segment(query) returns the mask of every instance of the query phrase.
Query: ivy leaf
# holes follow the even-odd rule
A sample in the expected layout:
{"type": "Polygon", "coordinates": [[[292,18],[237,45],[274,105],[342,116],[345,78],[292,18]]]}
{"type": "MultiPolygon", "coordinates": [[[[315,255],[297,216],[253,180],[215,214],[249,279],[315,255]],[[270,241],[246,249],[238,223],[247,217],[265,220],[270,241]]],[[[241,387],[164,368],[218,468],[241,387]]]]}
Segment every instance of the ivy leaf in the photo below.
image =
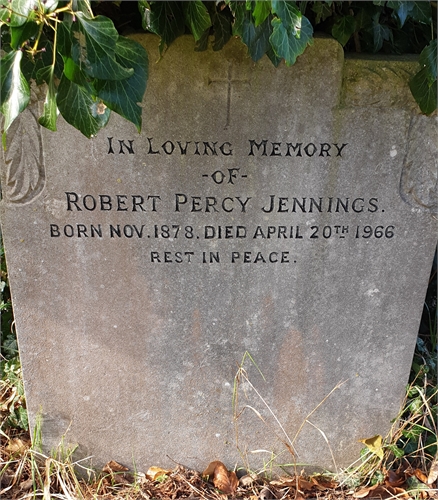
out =
{"type": "Polygon", "coordinates": [[[270,2],[263,0],[262,1],[258,0],[255,2],[255,6],[252,14],[254,19],[255,27],[257,27],[261,25],[267,18],[270,15],[271,11],[271,6],[270,2]]]}
{"type": "Polygon", "coordinates": [[[16,50],[20,48],[22,44],[38,33],[38,26],[35,22],[31,21],[32,22],[27,22],[19,26],[10,28],[11,38],[11,47],[16,50]]]}
{"type": "Polygon", "coordinates": [[[58,24],[57,35],[57,51],[63,56],[67,57],[71,57],[72,41],[72,34],[70,30],[64,22],[58,24]]]}
{"type": "Polygon", "coordinates": [[[109,80],[118,80],[129,78],[133,73],[133,69],[123,67],[116,62],[114,55],[117,40],[119,35],[111,20],[103,16],[98,16],[94,18],[88,18],[83,12],[77,12],[76,15],[77,22],[73,23],[71,28],[72,36],[72,55],[73,59],[86,73],[95,78],[109,80]]]}
{"type": "Polygon", "coordinates": [[[232,35],[242,36],[244,19],[245,20],[247,15],[247,11],[245,7],[242,2],[238,1],[231,1],[229,5],[232,13],[234,17],[232,28],[232,35]]]}
{"type": "Polygon", "coordinates": [[[266,54],[274,66],[274,67],[278,67],[280,63],[282,60],[282,58],[278,57],[275,53],[272,47],[273,46],[270,46],[266,53],[266,54]]]}
{"type": "Polygon", "coordinates": [[[393,9],[399,21],[400,29],[404,25],[406,20],[411,12],[414,6],[415,2],[411,1],[402,1],[388,1],[387,6],[392,9],[393,9]]]}
{"type": "Polygon", "coordinates": [[[420,65],[424,67],[428,76],[428,80],[430,84],[437,80],[437,39],[430,41],[430,44],[423,49],[420,55],[419,60],[420,65]]]}
{"type": "Polygon", "coordinates": [[[418,1],[414,3],[412,10],[411,15],[414,20],[424,24],[430,24],[432,21],[432,14],[431,5],[429,1],[418,1]]]}
{"type": "Polygon", "coordinates": [[[388,449],[394,454],[395,458],[399,458],[403,457],[405,453],[403,449],[397,447],[397,445],[393,444],[389,444],[385,446],[388,449]]]}
{"type": "Polygon", "coordinates": [[[312,26],[306,17],[302,16],[302,21],[296,36],[292,32],[288,32],[281,20],[277,18],[272,19],[271,23],[273,27],[273,32],[269,39],[276,56],[284,58],[287,66],[293,65],[295,62],[297,57],[303,53],[307,45],[313,43],[312,34],[313,36],[313,30],[312,26]]]}
{"type": "Polygon", "coordinates": [[[332,32],[332,36],[344,47],[348,41],[355,31],[356,25],[355,19],[352,15],[348,15],[338,19],[338,21],[333,25],[332,32]]]}
{"type": "Polygon", "coordinates": [[[359,443],[360,442],[364,443],[369,450],[376,455],[381,459],[383,459],[384,454],[383,449],[383,439],[381,435],[377,435],[370,438],[363,439],[359,439],[359,443]]]}
{"type": "Polygon", "coordinates": [[[195,52],[201,52],[207,50],[209,41],[210,31],[208,28],[203,34],[199,40],[195,43],[195,52]]]}
{"type": "Polygon", "coordinates": [[[56,8],[58,4],[58,0],[47,0],[44,2],[36,0],[6,0],[0,4],[0,21],[5,23],[11,27],[19,27],[27,22],[35,20],[35,10],[45,13],[53,12],[56,8]]]}
{"type": "Polygon", "coordinates": [[[40,46],[41,51],[34,56],[33,58],[24,53],[23,58],[21,62],[21,70],[25,78],[29,83],[32,79],[36,79],[38,85],[42,83],[40,79],[38,79],[37,74],[40,69],[47,66],[51,65],[53,60],[53,47],[52,42],[42,36],[40,40],[40,46]]]}
{"type": "MultiPolygon", "coordinates": [[[[64,57],[63,60],[64,62],[63,75],[72,82],[84,88],[90,95],[94,95],[94,89],[93,89],[89,78],[81,69],[78,65],[76,65],[73,59],[68,57],[64,57]]],[[[37,76],[41,76],[40,72],[38,72],[37,76]]]]}
{"type": "Polygon", "coordinates": [[[20,26],[24,24],[29,20],[28,17],[31,16],[34,10],[35,0],[12,0],[10,3],[6,0],[1,4],[0,11],[0,21],[7,24],[12,27],[16,27],[20,26]]]}
{"type": "Polygon", "coordinates": [[[382,47],[384,41],[388,41],[392,34],[388,26],[379,23],[380,13],[376,13],[373,17],[372,33],[373,35],[373,51],[378,52],[382,47]]]}
{"type": "Polygon", "coordinates": [[[160,56],[164,51],[176,38],[184,33],[185,29],[183,13],[180,2],[171,2],[167,1],[149,2],[140,0],[138,5],[142,18],[142,23],[143,29],[154,33],[161,37],[160,46],[159,44],[160,56]]]}
{"type": "Polygon", "coordinates": [[[430,71],[426,66],[410,79],[409,86],[412,93],[422,112],[427,115],[431,114],[437,107],[437,84],[436,80],[430,84],[430,71]]]}
{"type": "Polygon", "coordinates": [[[283,26],[287,31],[288,33],[297,34],[301,27],[303,17],[300,11],[292,2],[281,0],[272,0],[272,12],[278,16],[282,22],[283,26]]]}
{"type": "Polygon", "coordinates": [[[207,9],[201,0],[197,0],[193,1],[185,2],[184,1],[183,6],[184,15],[186,23],[190,28],[196,42],[201,38],[207,29],[209,29],[212,24],[209,13],[207,9]]]}
{"type": "Polygon", "coordinates": [[[5,138],[5,134],[11,124],[20,113],[27,107],[30,97],[30,89],[28,84],[21,71],[20,65],[23,54],[21,51],[13,51],[4,56],[0,61],[0,82],[1,86],[0,97],[0,110],[4,117],[4,128],[3,141],[5,138]]]}
{"type": "Polygon", "coordinates": [[[361,30],[368,30],[371,26],[372,28],[372,19],[368,9],[362,8],[356,13],[355,17],[356,23],[356,28],[358,31],[361,30]]]}
{"type": "Polygon", "coordinates": [[[272,33],[272,27],[268,18],[259,26],[255,26],[251,19],[250,14],[244,22],[243,26],[242,39],[247,46],[251,57],[256,63],[270,48],[269,38],[272,33]]]}
{"type": "Polygon", "coordinates": [[[322,20],[322,22],[332,15],[332,9],[331,4],[330,6],[328,2],[318,1],[317,2],[313,2],[312,10],[316,15],[315,24],[319,24],[322,20]]]}
{"type": "Polygon", "coordinates": [[[118,62],[124,66],[131,66],[134,70],[134,74],[129,79],[121,81],[106,81],[98,91],[98,95],[109,108],[135,124],[139,132],[141,131],[142,109],[138,103],[141,103],[146,87],[148,76],[148,57],[146,51],[141,45],[134,41],[120,36],[116,48],[116,58],[118,62]]]}
{"type": "Polygon", "coordinates": [[[72,0],[72,10],[76,13],[79,11],[84,13],[85,14],[89,17],[93,17],[93,14],[89,0],[72,0]]]}
{"type": "Polygon", "coordinates": [[[45,73],[46,74],[41,74],[41,78],[48,83],[48,89],[44,105],[43,114],[39,119],[39,123],[50,130],[56,131],[57,112],[56,95],[56,88],[54,82],[54,66],[49,66],[40,71],[40,73],[45,73]]]}
{"type": "Polygon", "coordinates": [[[103,105],[99,106],[99,102],[94,101],[88,92],[82,86],[70,81],[64,74],[60,81],[56,100],[59,111],[68,123],[80,131],[88,138],[94,135],[107,123],[109,116],[109,109],[103,105]]]}
{"type": "Polygon", "coordinates": [[[231,25],[231,21],[229,17],[225,14],[221,12],[216,11],[212,17],[215,39],[213,45],[213,50],[216,51],[221,50],[226,43],[230,40],[232,33],[231,25]]]}

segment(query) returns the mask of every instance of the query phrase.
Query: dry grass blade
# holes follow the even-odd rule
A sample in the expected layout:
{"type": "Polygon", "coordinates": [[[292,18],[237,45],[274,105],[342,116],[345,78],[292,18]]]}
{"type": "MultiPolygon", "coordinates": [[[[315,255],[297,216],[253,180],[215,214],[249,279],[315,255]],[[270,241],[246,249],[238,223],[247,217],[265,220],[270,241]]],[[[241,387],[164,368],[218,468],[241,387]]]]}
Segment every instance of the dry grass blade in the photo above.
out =
{"type": "Polygon", "coordinates": [[[333,452],[327,437],[325,433],[319,428],[311,422],[310,421],[306,419],[306,423],[307,423],[312,426],[317,430],[319,431],[326,443],[329,449],[336,472],[338,472],[338,468],[336,462],[333,452]]]}

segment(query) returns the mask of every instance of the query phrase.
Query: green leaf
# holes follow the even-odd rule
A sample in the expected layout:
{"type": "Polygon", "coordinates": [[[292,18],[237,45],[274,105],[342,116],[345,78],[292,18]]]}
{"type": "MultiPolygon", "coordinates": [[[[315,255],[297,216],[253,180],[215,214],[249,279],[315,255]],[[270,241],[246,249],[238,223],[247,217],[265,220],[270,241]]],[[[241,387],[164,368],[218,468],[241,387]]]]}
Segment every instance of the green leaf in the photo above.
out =
{"type": "MultiPolygon", "coordinates": [[[[43,114],[39,119],[39,123],[50,130],[56,131],[57,112],[56,95],[56,90],[54,82],[54,68],[55,67],[51,66],[44,69],[46,74],[41,76],[41,78],[48,82],[48,89],[44,105],[43,114]]],[[[41,74],[43,71],[41,69],[41,74]]]]}
{"type": "Polygon", "coordinates": [[[271,12],[271,2],[264,0],[257,0],[252,14],[254,19],[255,26],[257,27],[261,25],[267,18],[271,12]]]}
{"type": "Polygon", "coordinates": [[[143,29],[154,33],[161,37],[159,48],[161,56],[164,51],[177,37],[183,35],[185,30],[184,19],[182,9],[180,2],[172,1],[166,1],[150,2],[139,0],[139,9],[142,16],[142,23],[143,29]]]}
{"type": "Polygon", "coordinates": [[[332,36],[344,47],[348,41],[355,31],[356,25],[355,19],[352,15],[348,15],[338,19],[336,23],[333,25],[332,32],[332,36]]]}
{"type": "Polygon", "coordinates": [[[195,43],[195,49],[193,49],[197,52],[199,52],[207,50],[209,41],[210,31],[208,28],[203,34],[199,40],[195,43]]]}
{"type": "Polygon", "coordinates": [[[386,447],[394,454],[395,458],[399,458],[403,457],[405,453],[403,449],[398,448],[396,445],[392,444],[388,444],[386,447]]]}
{"type": "Polygon", "coordinates": [[[189,27],[196,41],[200,40],[203,35],[207,29],[209,29],[212,24],[209,13],[207,9],[201,0],[195,0],[183,3],[183,8],[185,20],[186,23],[189,27]]]}
{"type": "Polygon", "coordinates": [[[18,427],[24,430],[28,430],[29,426],[28,421],[28,414],[26,409],[19,405],[18,410],[18,427]]]}
{"type": "Polygon", "coordinates": [[[243,3],[239,1],[231,1],[229,5],[232,13],[234,17],[234,21],[232,27],[232,34],[238,36],[242,36],[243,28],[243,24],[248,14],[243,3]]]}
{"type": "Polygon", "coordinates": [[[282,58],[277,56],[274,51],[272,47],[273,46],[270,46],[266,53],[266,54],[274,66],[274,67],[278,67],[280,63],[282,60],[282,58]]]}
{"type": "Polygon", "coordinates": [[[214,32],[214,37],[213,50],[216,51],[221,50],[226,43],[230,40],[232,34],[231,21],[229,17],[225,14],[221,12],[216,11],[212,17],[214,32]]]}
{"type": "Polygon", "coordinates": [[[302,15],[299,9],[295,6],[293,2],[286,1],[282,0],[272,0],[272,12],[278,16],[282,22],[283,26],[287,31],[288,33],[297,34],[301,27],[302,19],[302,15]]]}
{"type": "MultiPolygon", "coordinates": [[[[88,94],[93,95],[96,93],[93,87],[89,77],[82,71],[78,65],[76,65],[72,58],[63,58],[64,62],[63,75],[72,82],[82,87],[88,94]]],[[[42,76],[39,71],[37,74],[38,77],[42,76]]]]}
{"type": "Polygon", "coordinates": [[[89,138],[94,135],[107,123],[109,116],[109,110],[99,107],[99,102],[96,102],[84,88],[72,82],[63,75],[59,84],[57,96],[57,105],[60,112],[66,121],[89,138]]]}
{"type": "Polygon", "coordinates": [[[64,57],[71,57],[72,41],[72,34],[70,30],[67,26],[65,22],[63,22],[58,24],[57,35],[57,51],[64,57]]]}
{"type": "Polygon", "coordinates": [[[27,107],[30,97],[30,89],[28,83],[22,74],[20,64],[23,54],[21,51],[13,51],[4,56],[0,61],[0,82],[1,86],[0,97],[0,110],[4,117],[4,132],[5,134],[11,124],[20,113],[27,107]]]}
{"type": "Polygon", "coordinates": [[[48,13],[54,11],[58,4],[58,0],[48,0],[44,2],[40,0],[4,0],[0,5],[0,22],[8,24],[11,27],[17,27],[36,19],[36,10],[43,13],[48,13]]]}
{"type": "Polygon", "coordinates": [[[129,78],[133,73],[133,68],[124,68],[116,62],[114,55],[118,34],[111,20],[103,16],[98,16],[94,18],[88,18],[82,11],[75,14],[78,21],[72,24],[72,57],[76,64],[89,75],[95,78],[109,80],[118,80],[129,78]]]}
{"type": "Polygon", "coordinates": [[[437,80],[437,40],[435,39],[430,42],[428,46],[423,49],[420,55],[419,60],[420,65],[423,66],[428,74],[430,84],[437,80]]]}
{"type": "Polygon", "coordinates": [[[35,4],[35,0],[12,0],[10,3],[8,0],[4,0],[1,4],[0,11],[0,21],[6,23],[12,27],[16,27],[20,26],[24,24],[33,17],[34,8],[35,4]]]}
{"type": "Polygon", "coordinates": [[[416,21],[424,24],[428,24],[432,23],[432,12],[431,5],[429,1],[415,1],[411,13],[412,18],[416,21]]]}
{"type": "MultiPolygon", "coordinates": [[[[52,42],[43,36],[42,36],[39,43],[40,51],[34,57],[30,57],[28,54],[24,53],[21,65],[22,72],[27,81],[36,80],[37,85],[44,83],[38,76],[38,72],[42,69],[48,66],[51,66],[53,62],[53,46],[52,42]]],[[[62,61],[59,57],[56,62],[55,71],[55,75],[60,77],[62,70],[62,61]]]]}
{"type": "Polygon", "coordinates": [[[76,13],[79,11],[83,13],[89,17],[93,16],[91,5],[89,0],[72,0],[72,10],[76,13]]]}
{"type": "Polygon", "coordinates": [[[400,29],[404,25],[406,20],[411,12],[414,6],[415,2],[411,1],[402,1],[388,1],[387,4],[388,7],[393,9],[399,21],[400,29]]]}
{"type": "Polygon", "coordinates": [[[277,57],[284,58],[287,66],[294,65],[297,57],[303,53],[307,45],[313,43],[312,34],[313,36],[313,30],[312,26],[306,17],[303,16],[296,36],[292,32],[288,32],[281,20],[277,18],[272,19],[271,23],[273,27],[273,32],[270,38],[271,45],[277,57]]]}
{"type": "Polygon", "coordinates": [[[312,9],[312,10],[316,15],[315,24],[319,24],[322,20],[322,22],[332,15],[333,11],[331,5],[330,6],[327,2],[319,1],[315,1],[317,2],[313,2],[312,9]]]}
{"type": "Polygon", "coordinates": [[[31,21],[32,22],[27,22],[17,27],[10,27],[11,39],[11,47],[16,50],[18,50],[24,42],[35,36],[38,32],[38,26],[35,22],[31,21]]]}
{"type": "Polygon", "coordinates": [[[437,107],[437,83],[435,79],[431,84],[430,79],[430,68],[424,67],[410,79],[409,86],[412,93],[422,112],[427,115],[431,114],[437,107]]]}
{"type": "MultiPolygon", "coordinates": [[[[401,431],[403,436],[409,439],[417,440],[423,433],[426,430],[425,427],[415,424],[411,425],[413,426],[404,429],[401,431]]],[[[422,403],[418,402],[419,408],[421,408],[421,404],[422,403]]]]}
{"type": "Polygon", "coordinates": [[[266,19],[260,26],[255,26],[249,14],[243,25],[242,39],[247,46],[251,58],[256,62],[271,48],[269,38],[272,33],[272,27],[270,23],[270,19],[266,19]]]}
{"type": "Polygon", "coordinates": [[[364,8],[362,8],[356,13],[355,17],[356,23],[356,28],[359,32],[359,30],[368,29],[372,27],[372,19],[370,14],[368,10],[364,8]]]}
{"type": "Polygon", "coordinates": [[[124,66],[129,66],[134,68],[134,74],[129,79],[121,81],[106,81],[98,91],[98,95],[108,107],[136,125],[139,133],[141,129],[142,109],[138,104],[142,101],[146,88],[148,76],[148,58],[145,49],[140,45],[134,41],[120,36],[116,48],[116,58],[118,62],[124,66]]]}
{"type": "Polygon", "coordinates": [[[388,26],[380,24],[379,20],[380,16],[380,13],[376,13],[373,17],[372,33],[373,35],[373,51],[377,52],[382,48],[384,40],[388,41],[392,34],[388,26]]]}

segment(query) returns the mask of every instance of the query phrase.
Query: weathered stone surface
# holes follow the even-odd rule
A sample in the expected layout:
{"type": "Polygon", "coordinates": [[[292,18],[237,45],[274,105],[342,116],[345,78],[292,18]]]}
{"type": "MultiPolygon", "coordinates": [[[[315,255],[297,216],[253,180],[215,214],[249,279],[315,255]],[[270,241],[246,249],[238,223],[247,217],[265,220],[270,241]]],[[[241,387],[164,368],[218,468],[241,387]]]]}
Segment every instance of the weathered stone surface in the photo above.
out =
{"type": "MultiPolygon", "coordinates": [[[[360,438],[386,433],[399,408],[408,376],[436,238],[436,170],[435,119],[418,116],[404,96],[412,63],[376,61],[344,62],[341,47],[332,40],[317,40],[292,68],[273,68],[267,59],[254,65],[236,40],[220,52],[194,53],[190,39],[179,39],[158,63],[151,63],[141,136],[124,120],[113,115],[109,127],[90,141],[60,120],[58,133],[39,129],[31,110],[11,130],[2,173],[2,223],[31,420],[41,411],[45,447],[54,447],[66,432],[66,442],[78,445],[78,456],[93,455],[96,466],[113,459],[141,470],[153,465],[183,464],[201,469],[213,459],[259,466],[276,454],[276,463],[306,463],[331,468],[348,465],[359,455],[360,438]],[[245,365],[250,382],[241,377],[236,391],[234,377],[247,351],[265,378],[247,358],[245,365]],[[382,78],[397,64],[397,76],[387,85],[382,78]],[[377,106],[369,97],[380,89],[384,98],[377,106]],[[284,440],[296,451],[292,457],[284,440]]],[[[139,37],[148,48],[152,62],[158,59],[156,38],[139,37]]]]}

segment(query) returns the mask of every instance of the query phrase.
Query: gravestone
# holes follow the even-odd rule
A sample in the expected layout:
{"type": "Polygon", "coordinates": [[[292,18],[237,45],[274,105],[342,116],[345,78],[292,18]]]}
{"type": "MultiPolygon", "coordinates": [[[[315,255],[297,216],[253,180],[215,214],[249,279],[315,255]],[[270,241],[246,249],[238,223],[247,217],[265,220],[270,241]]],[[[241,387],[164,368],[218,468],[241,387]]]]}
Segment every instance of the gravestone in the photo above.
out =
{"type": "MultiPolygon", "coordinates": [[[[417,69],[416,59],[344,59],[342,48],[333,40],[317,39],[293,67],[275,69],[267,59],[254,64],[236,39],[219,52],[194,52],[191,39],[179,38],[158,63],[151,62],[140,136],[132,125],[114,114],[108,127],[89,141],[60,118],[58,132],[52,133],[37,126],[38,101],[12,125],[3,162],[1,217],[31,425],[41,415],[44,446],[48,450],[61,442],[77,446],[77,457],[92,457],[97,467],[112,459],[143,471],[151,465],[172,466],[177,462],[201,470],[213,459],[259,467],[268,462],[309,464],[334,469],[348,465],[359,457],[360,439],[387,432],[400,407],[408,377],[436,239],[436,119],[420,115],[406,82],[417,69]]],[[[141,36],[153,62],[158,60],[157,38],[141,36]]]]}

